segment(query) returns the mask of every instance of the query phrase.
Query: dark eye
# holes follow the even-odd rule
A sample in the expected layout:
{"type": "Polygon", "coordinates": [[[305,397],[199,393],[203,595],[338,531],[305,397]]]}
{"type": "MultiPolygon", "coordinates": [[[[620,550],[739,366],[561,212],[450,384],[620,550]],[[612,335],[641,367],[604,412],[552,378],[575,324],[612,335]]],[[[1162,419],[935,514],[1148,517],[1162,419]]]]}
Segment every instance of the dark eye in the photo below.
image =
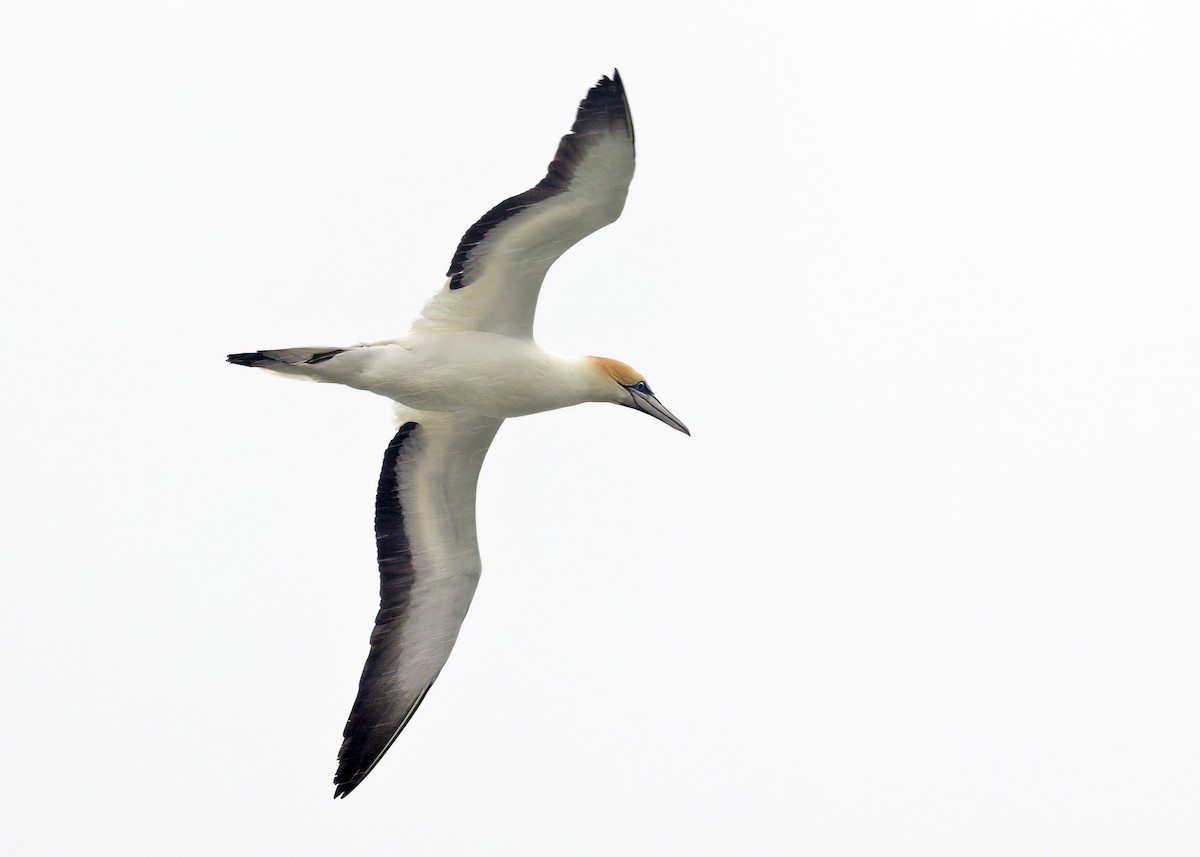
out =
{"type": "Polygon", "coordinates": [[[644,381],[640,381],[633,385],[633,389],[637,390],[637,391],[648,395],[652,395],[651,391],[647,383],[643,380],[644,381]]]}

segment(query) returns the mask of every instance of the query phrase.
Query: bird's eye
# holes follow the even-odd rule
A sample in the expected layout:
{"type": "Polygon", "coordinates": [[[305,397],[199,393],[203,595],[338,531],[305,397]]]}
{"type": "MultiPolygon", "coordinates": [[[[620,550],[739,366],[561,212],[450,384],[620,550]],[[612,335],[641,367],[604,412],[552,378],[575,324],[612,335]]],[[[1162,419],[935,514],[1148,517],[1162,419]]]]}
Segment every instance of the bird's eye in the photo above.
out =
{"type": "Polygon", "coordinates": [[[637,390],[639,392],[649,395],[651,395],[651,391],[647,383],[643,380],[644,381],[640,381],[633,385],[633,389],[637,390]]]}

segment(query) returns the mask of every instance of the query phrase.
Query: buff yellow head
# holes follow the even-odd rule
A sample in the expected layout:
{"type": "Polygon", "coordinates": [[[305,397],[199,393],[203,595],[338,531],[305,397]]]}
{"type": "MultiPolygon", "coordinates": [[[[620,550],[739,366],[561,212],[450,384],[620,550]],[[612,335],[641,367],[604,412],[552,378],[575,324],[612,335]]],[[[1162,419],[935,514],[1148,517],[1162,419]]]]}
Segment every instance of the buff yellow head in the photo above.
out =
{"type": "Polygon", "coordinates": [[[607,400],[621,405],[639,410],[690,436],[688,428],[664,407],[654,394],[643,376],[627,364],[614,359],[594,356],[588,358],[597,371],[608,383],[606,388],[607,400]]]}

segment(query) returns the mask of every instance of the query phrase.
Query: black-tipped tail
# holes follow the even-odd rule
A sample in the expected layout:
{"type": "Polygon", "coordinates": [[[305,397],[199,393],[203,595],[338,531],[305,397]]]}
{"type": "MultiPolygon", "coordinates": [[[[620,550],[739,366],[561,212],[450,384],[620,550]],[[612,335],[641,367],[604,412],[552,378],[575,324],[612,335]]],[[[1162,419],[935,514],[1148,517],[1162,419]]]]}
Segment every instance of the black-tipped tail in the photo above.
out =
{"type": "Polygon", "coordinates": [[[243,366],[272,368],[280,371],[288,371],[283,367],[290,366],[317,365],[327,361],[347,350],[342,348],[308,348],[304,349],[287,349],[227,355],[227,362],[243,366]]]}
{"type": "Polygon", "coordinates": [[[278,361],[261,352],[233,354],[227,356],[227,362],[238,365],[253,367],[259,367],[278,362],[278,361]]]}

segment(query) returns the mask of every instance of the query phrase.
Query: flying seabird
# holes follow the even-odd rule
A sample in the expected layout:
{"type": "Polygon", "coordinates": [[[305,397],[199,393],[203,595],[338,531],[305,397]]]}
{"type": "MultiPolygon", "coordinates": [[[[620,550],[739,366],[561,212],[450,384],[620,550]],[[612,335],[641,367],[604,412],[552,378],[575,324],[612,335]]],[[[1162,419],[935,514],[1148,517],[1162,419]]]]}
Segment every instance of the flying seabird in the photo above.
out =
{"type": "Polygon", "coordinates": [[[446,280],[404,337],[345,347],[294,348],[228,355],[228,362],[345,385],[397,401],[399,429],[385,451],[376,497],[375,523],[381,600],[366,662],[338,756],[335,797],[345,797],[363,781],[409,722],[448,658],[473,595],[481,570],[475,526],[476,483],[485,454],[504,419],[590,402],[611,402],[641,411],[688,435],[688,429],[660,403],[643,376],[621,361],[593,356],[565,357],[542,349],[532,338],[533,319],[541,283],[553,262],[572,245],[620,217],[634,170],[634,131],[620,75],[615,72],[592,87],[580,105],[571,131],[562,138],[545,177],[532,188],[495,206],[466,231],[453,256],[446,280]]]}

